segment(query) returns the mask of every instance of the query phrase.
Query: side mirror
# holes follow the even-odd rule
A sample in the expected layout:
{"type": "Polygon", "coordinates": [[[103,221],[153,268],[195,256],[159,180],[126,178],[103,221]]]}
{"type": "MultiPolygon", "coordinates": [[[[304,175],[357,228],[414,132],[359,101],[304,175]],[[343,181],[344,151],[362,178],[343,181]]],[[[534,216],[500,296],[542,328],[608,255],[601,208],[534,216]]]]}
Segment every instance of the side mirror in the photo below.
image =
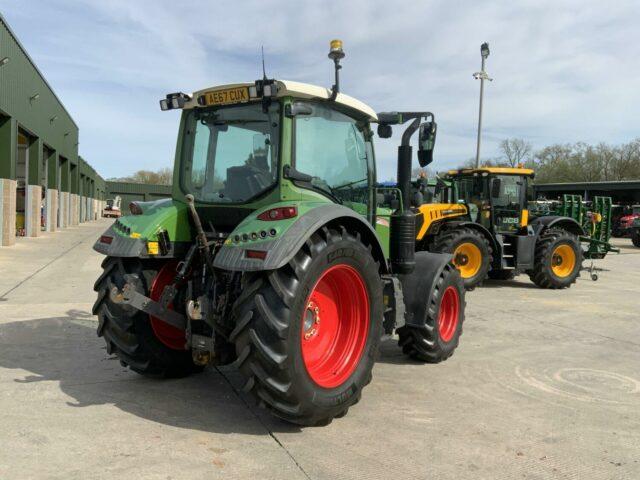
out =
{"type": "Polygon", "coordinates": [[[434,149],[437,131],[437,124],[434,122],[426,122],[420,125],[419,134],[419,139],[418,160],[421,167],[424,167],[433,162],[433,151],[434,149]]]}
{"type": "Polygon", "coordinates": [[[386,124],[379,124],[377,128],[377,133],[380,138],[386,139],[391,137],[392,135],[392,128],[390,125],[386,124]]]}
{"type": "Polygon", "coordinates": [[[492,179],[491,190],[491,197],[494,198],[498,198],[500,197],[501,187],[501,179],[497,178],[492,179]]]}
{"type": "Polygon", "coordinates": [[[313,114],[313,110],[312,106],[306,103],[300,102],[296,102],[287,105],[285,110],[285,114],[289,117],[294,117],[300,115],[309,115],[313,114]]]}

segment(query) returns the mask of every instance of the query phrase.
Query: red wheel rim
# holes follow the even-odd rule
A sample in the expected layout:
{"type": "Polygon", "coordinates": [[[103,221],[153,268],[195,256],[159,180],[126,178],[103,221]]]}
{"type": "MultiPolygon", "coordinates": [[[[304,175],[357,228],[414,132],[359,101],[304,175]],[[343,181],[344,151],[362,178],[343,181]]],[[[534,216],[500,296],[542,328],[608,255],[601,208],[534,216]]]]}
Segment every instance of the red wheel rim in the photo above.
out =
{"type": "Polygon", "coordinates": [[[438,325],[440,338],[445,342],[449,342],[453,337],[457,327],[459,315],[459,295],[457,289],[453,286],[448,286],[445,290],[441,299],[438,320],[438,325]]]}
{"type": "Polygon", "coordinates": [[[357,270],[347,264],[340,264],[327,269],[314,286],[307,300],[301,321],[301,333],[302,355],[305,367],[312,380],[318,385],[325,388],[334,388],[344,383],[358,366],[366,344],[369,327],[369,299],[364,280],[357,270]]]}
{"type": "MultiPolygon", "coordinates": [[[[185,350],[186,346],[185,331],[168,324],[157,318],[150,315],[150,322],[154,333],[160,342],[172,349],[177,350],[185,350]]],[[[153,280],[150,291],[149,296],[152,300],[156,301],[160,300],[165,286],[171,283],[175,277],[176,273],[177,262],[169,262],[164,265],[153,280]]],[[[171,302],[167,308],[173,310],[173,305],[171,302]]]]}

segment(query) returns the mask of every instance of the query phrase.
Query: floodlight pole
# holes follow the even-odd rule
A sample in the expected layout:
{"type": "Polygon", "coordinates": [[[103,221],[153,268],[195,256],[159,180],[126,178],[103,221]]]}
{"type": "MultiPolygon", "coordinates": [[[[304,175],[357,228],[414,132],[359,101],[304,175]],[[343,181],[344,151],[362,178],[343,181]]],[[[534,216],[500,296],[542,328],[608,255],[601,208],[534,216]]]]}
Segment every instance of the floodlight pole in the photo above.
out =
{"type": "Polygon", "coordinates": [[[486,42],[481,45],[481,71],[473,74],[474,79],[480,79],[480,88],[479,111],[478,123],[477,140],[477,145],[475,165],[478,169],[480,158],[481,137],[483,106],[484,84],[485,79],[490,81],[494,80],[488,76],[485,70],[485,63],[486,59],[489,55],[489,46],[486,42]]]}

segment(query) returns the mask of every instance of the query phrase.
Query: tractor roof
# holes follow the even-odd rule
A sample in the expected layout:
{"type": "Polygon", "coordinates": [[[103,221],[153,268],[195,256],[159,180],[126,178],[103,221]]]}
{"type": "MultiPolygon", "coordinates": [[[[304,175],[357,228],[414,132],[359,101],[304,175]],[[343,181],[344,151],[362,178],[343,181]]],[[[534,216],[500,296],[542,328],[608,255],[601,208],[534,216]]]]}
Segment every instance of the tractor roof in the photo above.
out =
{"type": "MultiPolygon", "coordinates": [[[[288,96],[301,99],[317,99],[326,100],[331,97],[331,90],[327,88],[310,84],[284,80],[275,80],[278,86],[277,91],[277,97],[284,97],[288,96]]],[[[377,122],[377,114],[373,109],[364,103],[352,97],[338,92],[335,102],[348,108],[358,115],[363,117],[370,121],[377,122]]],[[[230,89],[237,87],[250,87],[256,84],[252,82],[250,83],[241,83],[221,85],[208,88],[194,92],[191,97],[193,99],[185,104],[185,109],[200,107],[197,102],[198,97],[205,94],[205,93],[230,89]]]]}
{"type": "Polygon", "coordinates": [[[452,176],[461,175],[470,175],[476,173],[480,174],[484,173],[491,174],[514,175],[528,176],[533,177],[534,175],[534,170],[525,168],[499,167],[482,167],[480,168],[468,168],[453,170],[448,171],[448,175],[452,176]]]}

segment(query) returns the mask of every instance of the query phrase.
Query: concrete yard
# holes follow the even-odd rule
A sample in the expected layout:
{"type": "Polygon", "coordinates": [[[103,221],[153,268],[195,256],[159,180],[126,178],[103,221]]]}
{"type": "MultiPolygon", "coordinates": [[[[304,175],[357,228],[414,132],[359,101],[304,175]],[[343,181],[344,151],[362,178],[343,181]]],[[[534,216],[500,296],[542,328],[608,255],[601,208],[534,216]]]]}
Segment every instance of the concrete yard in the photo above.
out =
{"type": "Polygon", "coordinates": [[[106,353],[103,340],[95,336],[96,321],[91,312],[94,279],[99,275],[101,256],[91,250],[92,242],[109,223],[103,219],[37,238],[19,239],[15,247],[0,249],[0,479],[152,478],[297,479],[640,479],[640,251],[627,240],[615,240],[623,251],[600,262],[600,280],[593,283],[585,273],[569,291],[538,290],[524,275],[512,282],[493,282],[467,295],[467,317],[460,347],[453,357],[441,365],[420,365],[404,358],[392,338],[384,341],[372,384],[365,389],[362,402],[327,427],[301,429],[280,422],[253,406],[251,399],[237,391],[241,381],[233,368],[209,369],[203,374],[180,380],[155,380],[144,378],[124,368],[106,353]]]}

